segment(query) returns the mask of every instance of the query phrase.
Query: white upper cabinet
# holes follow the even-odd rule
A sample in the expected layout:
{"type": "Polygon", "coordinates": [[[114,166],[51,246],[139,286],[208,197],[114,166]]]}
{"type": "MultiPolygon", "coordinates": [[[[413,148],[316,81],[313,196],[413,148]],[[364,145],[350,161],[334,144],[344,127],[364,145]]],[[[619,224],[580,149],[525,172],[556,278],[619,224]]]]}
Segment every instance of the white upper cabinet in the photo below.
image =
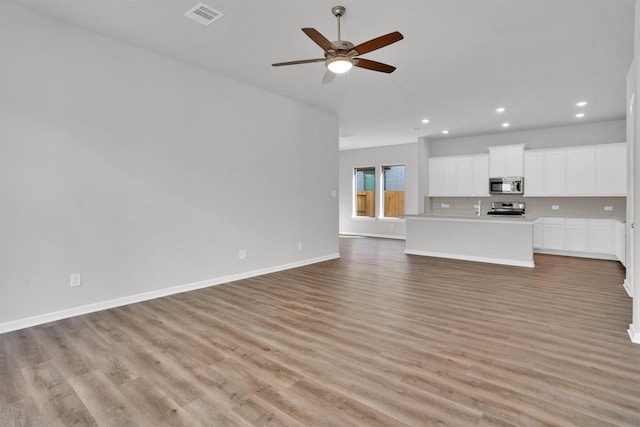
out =
{"type": "Polygon", "coordinates": [[[587,196],[596,194],[596,171],[595,148],[586,147],[582,148],[572,148],[566,150],[567,158],[567,170],[566,191],[568,195],[577,196],[587,196]]]}
{"type": "Polygon", "coordinates": [[[429,159],[429,192],[430,196],[448,196],[454,194],[456,190],[456,178],[455,157],[438,157],[429,159]]]}
{"type": "Polygon", "coordinates": [[[626,143],[612,144],[541,150],[529,150],[525,152],[524,189],[524,196],[626,196],[626,143]]]}
{"type": "Polygon", "coordinates": [[[456,160],[456,194],[462,196],[469,195],[469,196],[473,194],[473,159],[470,157],[462,157],[457,159],[456,160]]]}
{"type": "Polygon", "coordinates": [[[596,194],[604,196],[625,196],[627,193],[627,143],[619,143],[617,144],[611,144],[596,148],[596,168],[597,172],[596,179],[596,194]]]}
{"type": "MultiPolygon", "coordinates": [[[[563,195],[566,191],[566,153],[561,150],[557,151],[551,151],[544,154],[544,184],[546,195],[563,195]]],[[[526,180],[525,182],[525,193],[526,191],[526,180]]]]}
{"type": "Polygon", "coordinates": [[[471,156],[452,156],[434,157],[429,159],[429,197],[466,197],[489,196],[488,187],[488,155],[475,155],[471,156]]]}
{"type": "Polygon", "coordinates": [[[489,147],[489,173],[490,177],[497,177],[520,176],[524,176],[524,144],[519,144],[517,145],[510,145],[489,147]]]}
{"type": "Polygon", "coordinates": [[[566,154],[564,150],[531,150],[524,153],[525,164],[524,173],[524,196],[541,196],[564,195],[566,192],[565,186],[566,154]]]}
{"type": "Polygon", "coordinates": [[[544,170],[544,152],[541,150],[535,150],[533,151],[525,151],[524,156],[524,191],[526,196],[540,196],[545,195],[545,188],[544,181],[545,177],[544,170]]]}
{"type": "Polygon", "coordinates": [[[490,196],[489,191],[489,159],[488,155],[476,155],[472,157],[473,179],[473,189],[472,194],[475,196],[490,196]]]}

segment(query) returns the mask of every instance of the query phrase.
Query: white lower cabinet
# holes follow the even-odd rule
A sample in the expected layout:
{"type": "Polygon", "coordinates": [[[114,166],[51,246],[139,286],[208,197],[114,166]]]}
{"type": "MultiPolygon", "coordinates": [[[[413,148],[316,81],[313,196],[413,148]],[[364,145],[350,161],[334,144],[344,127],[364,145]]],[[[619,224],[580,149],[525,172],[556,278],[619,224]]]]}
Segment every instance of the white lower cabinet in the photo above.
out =
{"type": "Polygon", "coordinates": [[[565,222],[564,218],[544,218],[542,225],[542,244],[544,249],[548,249],[565,250],[565,222]]]}
{"type": "Polygon", "coordinates": [[[610,259],[617,259],[624,264],[626,228],[623,222],[611,219],[562,218],[544,217],[534,221],[534,248],[540,252],[549,251],[560,254],[610,259]]]}
{"type": "Polygon", "coordinates": [[[588,252],[588,220],[581,218],[567,218],[565,224],[565,232],[566,236],[565,249],[569,251],[584,252],[588,252]]]}
{"type": "Polygon", "coordinates": [[[589,219],[589,252],[605,254],[615,254],[613,244],[615,233],[614,235],[615,229],[612,220],[594,219],[589,219]]]}

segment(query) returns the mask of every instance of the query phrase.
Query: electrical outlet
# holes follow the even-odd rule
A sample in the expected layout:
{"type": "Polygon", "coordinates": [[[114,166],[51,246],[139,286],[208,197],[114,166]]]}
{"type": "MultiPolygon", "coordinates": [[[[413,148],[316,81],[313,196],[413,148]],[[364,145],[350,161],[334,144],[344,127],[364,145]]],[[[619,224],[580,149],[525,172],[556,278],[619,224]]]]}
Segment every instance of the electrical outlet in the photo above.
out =
{"type": "Polygon", "coordinates": [[[450,205],[445,203],[441,203],[441,208],[449,208],[450,206],[450,205]]]}
{"type": "Polygon", "coordinates": [[[240,250],[239,251],[239,255],[238,255],[240,260],[246,259],[247,257],[247,251],[246,249],[242,249],[240,250]]]}
{"type": "Polygon", "coordinates": [[[302,242],[298,242],[297,248],[299,249],[297,250],[302,250],[303,246],[302,242]]]}
{"type": "Polygon", "coordinates": [[[552,210],[558,210],[560,209],[559,205],[552,205],[552,210]]]}
{"type": "Polygon", "coordinates": [[[604,211],[612,211],[613,209],[613,207],[611,206],[604,206],[604,211]]]}
{"type": "Polygon", "coordinates": [[[82,285],[82,282],[81,273],[77,273],[75,274],[71,274],[70,277],[70,287],[78,287],[82,285]]]}
{"type": "Polygon", "coordinates": [[[394,228],[394,224],[390,224],[390,229],[393,230],[394,228]]]}
{"type": "Polygon", "coordinates": [[[333,198],[337,197],[337,191],[335,190],[331,190],[331,197],[333,198]]]}

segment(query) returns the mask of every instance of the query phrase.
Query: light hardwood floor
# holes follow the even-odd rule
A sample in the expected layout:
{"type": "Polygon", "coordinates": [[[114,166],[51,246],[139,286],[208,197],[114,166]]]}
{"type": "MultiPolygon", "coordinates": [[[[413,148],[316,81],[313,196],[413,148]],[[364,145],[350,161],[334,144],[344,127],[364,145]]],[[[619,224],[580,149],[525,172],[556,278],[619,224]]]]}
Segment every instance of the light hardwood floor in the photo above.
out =
{"type": "Polygon", "coordinates": [[[503,266],[403,255],[404,241],[341,237],[341,259],[87,315],[0,335],[0,426],[165,426],[323,425],[396,426],[640,426],[640,346],[631,343],[626,332],[631,319],[631,301],[623,289],[624,270],[618,262],[535,255],[536,269],[503,266]]]}

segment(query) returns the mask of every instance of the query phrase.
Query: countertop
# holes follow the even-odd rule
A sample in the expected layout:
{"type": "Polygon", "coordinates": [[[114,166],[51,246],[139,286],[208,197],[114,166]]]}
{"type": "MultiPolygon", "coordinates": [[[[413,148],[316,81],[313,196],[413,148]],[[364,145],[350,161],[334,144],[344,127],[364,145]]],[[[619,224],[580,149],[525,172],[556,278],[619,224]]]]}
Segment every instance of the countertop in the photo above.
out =
{"type": "Polygon", "coordinates": [[[452,221],[475,222],[507,223],[510,224],[532,224],[538,217],[523,215],[525,216],[510,216],[504,215],[500,216],[490,215],[483,215],[479,216],[473,215],[452,215],[432,214],[428,214],[413,215],[406,215],[405,218],[412,220],[431,220],[452,221]]]}
{"type": "Polygon", "coordinates": [[[434,213],[423,213],[425,214],[410,215],[408,214],[404,217],[411,219],[424,219],[466,221],[477,221],[500,222],[508,223],[519,222],[526,223],[530,222],[532,223],[541,218],[583,219],[610,219],[625,224],[627,220],[615,217],[604,218],[600,217],[578,216],[548,216],[530,215],[526,214],[522,216],[494,215],[488,215],[484,214],[480,216],[472,215],[461,215],[434,213]]]}

